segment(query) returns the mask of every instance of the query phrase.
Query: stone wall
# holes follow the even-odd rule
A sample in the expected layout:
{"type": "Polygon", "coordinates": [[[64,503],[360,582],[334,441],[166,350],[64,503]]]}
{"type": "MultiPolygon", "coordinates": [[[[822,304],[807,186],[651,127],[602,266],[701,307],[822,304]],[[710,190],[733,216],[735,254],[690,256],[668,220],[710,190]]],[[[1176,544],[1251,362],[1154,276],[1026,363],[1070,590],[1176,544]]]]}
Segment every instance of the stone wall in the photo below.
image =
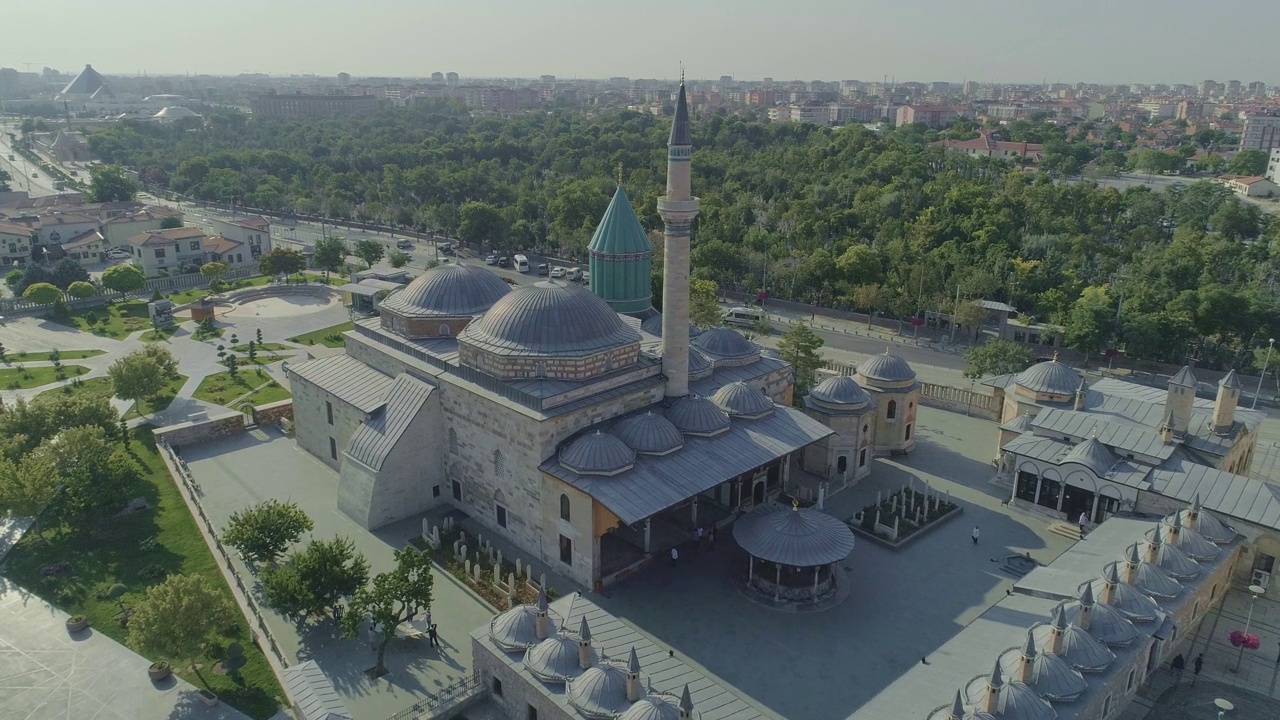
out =
{"type": "Polygon", "coordinates": [[[539,720],[578,720],[577,714],[571,715],[550,697],[538,690],[532,677],[520,672],[495,655],[495,650],[473,637],[472,644],[475,672],[488,692],[490,700],[501,708],[504,716],[510,718],[524,718],[535,717],[539,720]]]}
{"type": "Polygon", "coordinates": [[[586,356],[515,356],[496,353],[474,346],[464,338],[459,341],[459,360],[462,364],[503,379],[536,379],[540,378],[582,381],[634,365],[639,357],[639,344],[633,344],[586,356]]]}
{"type": "Polygon", "coordinates": [[[392,310],[383,308],[380,313],[380,327],[408,338],[446,338],[452,336],[456,337],[471,321],[473,317],[406,317],[392,310]]]}
{"type": "Polygon", "coordinates": [[[190,421],[155,429],[153,434],[157,442],[167,442],[170,446],[180,447],[218,439],[240,432],[245,428],[245,414],[237,412],[228,413],[200,421],[190,421]]]}
{"type": "Polygon", "coordinates": [[[921,383],[920,405],[961,413],[992,420],[999,420],[1001,413],[1001,403],[993,396],[966,389],[930,383],[921,383]]]}
{"type": "Polygon", "coordinates": [[[354,432],[367,417],[364,412],[341,400],[311,382],[291,374],[290,381],[294,414],[298,420],[295,425],[295,437],[299,447],[305,450],[335,470],[339,469],[339,458],[354,432]],[[328,408],[327,403],[333,408],[333,423],[328,422],[328,408]]]}
{"type": "Polygon", "coordinates": [[[260,425],[272,425],[278,423],[281,419],[293,417],[293,399],[287,399],[255,407],[254,411],[256,422],[260,425]]]}

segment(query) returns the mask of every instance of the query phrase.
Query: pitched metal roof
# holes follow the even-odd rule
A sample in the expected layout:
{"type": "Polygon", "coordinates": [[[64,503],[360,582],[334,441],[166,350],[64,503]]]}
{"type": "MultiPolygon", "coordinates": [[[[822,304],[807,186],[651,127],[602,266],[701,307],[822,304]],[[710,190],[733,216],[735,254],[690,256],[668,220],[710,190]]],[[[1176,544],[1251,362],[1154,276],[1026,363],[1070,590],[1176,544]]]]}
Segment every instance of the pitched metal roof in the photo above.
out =
{"type": "Polygon", "coordinates": [[[999,426],[1001,430],[1023,433],[1026,432],[1032,428],[1032,417],[1025,415],[1019,415],[1012,419],[1003,423],[999,426]]]}
{"type": "Polygon", "coordinates": [[[1280,487],[1255,478],[1236,475],[1190,461],[1180,457],[1174,457],[1165,462],[1151,474],[1151,491],[1189,503],[1199,494],[1204,508],[1220,514],[1269,528],[1280,529],[1280,487]]]}
{"type": "Polygon", "coordinates": [[[793,567],[809,567],[823,565],[843,560],[852,550],[855,544],[854,534],[845,523],[815,508],[787,507],[774,503],[760,507],[738,519],[733,526],[733,537],[740,547],[754,557],[793,567]]]}
{"type": "Polygon", "coordinates": [[[411,422],[416,417],[434,389],[431,385],[405,374],[401,374],[395,379],[386,395],[385,405],[353,432],[346,451],[347,455],[376,471],[380,470],[387,457],[411,422]]]}
{"type": "Polygon", "coordinates": [[[554,457],[540,465],[541,470],[578,488],[599,501],[625,523],[634,523],[741,474],[784,456],[832,434],[831,429],[791,408],[778,407],[772,415],[756,420],[731,422],[728,430],[715,437],[686,436],[684,449],[662,456],[638,456],[632,469],[612,477],[582,476],[562,467],[554,457]]]}
{"type": "MultiPolygon", "coordinates": [[[[669,653],[665,647],[658,647],[647,636],[578,593],[572,593],[551,603],[552,612],[564,617],[564,627],[578,627],[585,621],[589,622],[592,644],[602,658],[624,661],[633,647],[652,692],[681,697],[687,684],[695,716],[703,720],[763,720],[765,715],[728,687],[718,683],[669,653]]],[[[529,677],[529,689],[547,698],[570,716],[577,714],[568,701],[564,687],[558,684],[546,684],[529,677]]],[[[472,637],[521,675],[523,656],[509,654],[496,650],[488,636],[488,627],[482,627],[472,633],[472,637]]]]}
{"type": "Polygon", "coordinates": [[[653,248],[631,205],[623,187],[619,185],[610,203],[598,224],[589,245],[589,249],[592,254],[640,256],[652,254],[653,248]]]}
{"type": "Polygon", "coordinates": [[[1122,417],[1111,416],[1094,412],[1077,411],[1058,408],[1045,408],[1031,420],[1031,426],[1045,434],[1060,434],[1074,439],[1095,437],[1103,445],[1113,448],[1120,454],[1131,453],[1164,460],[1173,454],[1178,445],[1164,443],[1159,433],[1153,428],[1135,424],[1122,417]]]}
{"type": "Polygon", "coordinates": [[[350,720],[354,717],[341,699],[334,687],[314,660],[310,660],[284,669],[282,674],[287,694],[293,704],[301,710],[304,720],[350,720]]]}
{"type": "Polygon", "coordinates": [[[470,324],[459,336],[459,341],[487,351],[505,355],[580,356],[640,342],[640,334],[621,320],[618,315],[606,302],[589,291],[575,284],[547,280],[531,285],[523,286],[499,299],[483,316],[470,324]]]}
{"type": "MultiPolygon", "coordinates": [[[[1075,448],[1073,444],[1027,432],[1011,440],[1003,446],[1002,450],[1033,459],[1059,465],[1065,462],[1065,457],[1075,448]]],[[[1126,459],[1113,464],[1108,472],[1098,476],[1123,485],[1140,489],[1148,489],[1149,485],[1147,478],[1151,471],[1150,467],[1131,462],[1126,459]]]]}
{"type": "Polygon", "coordinates": [[[1072,462],[1086,466],[1090,469],[1099,477],[1105,477],[1110,469],[1116,462],[1116,457],[1100,442],[1095,438],[1091,437],[1072,448],[1059,462],[1064,463],[1072,462]]]}
{"type": "Polygon", "coordinates": [[[383,405],[393,382],[392,378],[347,355],[336,355],[287,365],[287,371],[290,375],[299,377],[317,386],[341,400],[366,413],[370,413],[383,405]]]}

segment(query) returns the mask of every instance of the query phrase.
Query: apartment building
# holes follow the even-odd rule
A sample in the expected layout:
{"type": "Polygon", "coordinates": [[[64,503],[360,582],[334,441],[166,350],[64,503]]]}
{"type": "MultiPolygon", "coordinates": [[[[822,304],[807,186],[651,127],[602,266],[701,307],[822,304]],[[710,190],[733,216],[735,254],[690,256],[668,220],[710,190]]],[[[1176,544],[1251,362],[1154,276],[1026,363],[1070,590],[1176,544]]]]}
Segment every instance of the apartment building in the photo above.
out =
{"type": "Polygon", "coordinates": [[[969,114],[965,108],[953,106],[905,105],[897,109],[896,124],[899,126],[920,123],[932,128],[943,128],[948,126],[957,118],[969,114]]]}
{"type": "Polygon", "coordinates": [[[163,274],[179,273],[194,266],[197,267],[205,262],[204,231],[197,227],[183,227],[161,230],[150,230],[133,236],[128,240],[129,248],[133,255],[135,265],[141,268],[146,276],[153,277],[163,274]]]}
{"type": "Polygon", "coordinates": [[[70,258],[85,266],[98,264],[106,261],[106,253],[109,247],[105,238],[101,232],[96,228],[87,231],[69,240],[61,246],[61,250],[70,258]]]}
{"type": "Polygon", "coordinates": [[[379,97],[372,95],[306,95],[300,94],[267,94],[252,99],[251,106],[254,117],[273,119],[313,119],[362,115],[370,115],[378,111],[380,103],[379,97]]]}
{"type": "Polygon", "coordinates": [[[161,224],[167,217],[177,217],[180,221],[183,216],[182,211],[177,209],[154,207],[148,207],[137,211],[119,215],[109,218],[102,223],[101,229],[109,247],[115,247],[124,248],[128,246],[128,240],[135,235],[151,230],[161,230],[161,224]]]}
{"type": "Polygon", "coordinates": [[[1240,150],[1246,150],[1251,149],[1268,151],[1274,148],[1280,148],[1280,115],[1257,115],[1246,115],[1244,127],[1241,134],[1240,150]]]}
{"type": "Polygon", "coordinates": [[[3,266],[4,273],[14,268],[24,266],[31,261],[31,232],[27,226],[0,221],[0,262],[3,266]]]}
{"type": "Polygon", "coordinates": [[[242,249],[247,249],[244,262],[256,263],[263,254],[268,253],[273,249],[271,237],[271,222],[260,215],[229,219],[212,219],[211,224],[212,230],[218,235],[241,244],[242,249]]]}
{"type": "Polygon", "coordinates": [[[1269,160],[1265,177],[1273,183],[1280,185],[1280,148],[1273,148],[1270,152],[1269,160]]]}

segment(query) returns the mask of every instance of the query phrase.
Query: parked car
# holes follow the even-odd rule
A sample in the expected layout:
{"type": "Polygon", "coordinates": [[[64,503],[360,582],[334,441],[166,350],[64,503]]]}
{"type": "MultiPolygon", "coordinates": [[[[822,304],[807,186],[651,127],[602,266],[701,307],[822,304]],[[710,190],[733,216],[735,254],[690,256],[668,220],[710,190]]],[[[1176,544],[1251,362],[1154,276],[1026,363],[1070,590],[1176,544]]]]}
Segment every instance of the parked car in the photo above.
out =
{"type": "Polygon", "coordinates": [[[564,278],[566,275],[566,268],[558,266],[550,270],[550,278],[564,278]]]}
{"type": "Polygon", "coordinates": [[[489,254],[485,259],[485,265],[497,265],[498,261],[498,256],[495,254],[489,254]]]}
{"type": "Polygon", "coordinates": [[[498,261],[497,265],[500,267],[508,267],[510,264],[510,259],[506,256],[501,256],[498,261]]]}
{"type": "Polygon", "coordinates": [[[107,253],[107,257],[116,260],[129,259],[133,256],[127,251],[119,248],[111,250],[107,253]]]}
{"type": "Polygon", "coordinates": [[[583,273],[582,269],[578,267],[574,267],[567,270],[566,276],[568,280],[576,282],[581,280],[583,273]]]}
{"type": "Polygon", "coordinates": [[[454,254],[454,249],[451,243],[445,243],[440,245],[438,249],[441,254],[450,255],[454,254]]]}
{"type": "Polygon", "coordinates": [[[547,276],[550,271],[549,264],[544,263],[537,265],[537,275],[542,276],[547,276]]]}
{"type": "Polygon", "coordinates": [[[580,283],[584,285],[589,285],[590,281],[590,275],[589,271],[583,271],[580,279],[580,283]]]}
{"type": "Polygon", "coordinates": [[[396,247],[403,250],[413,249],[415,246],[412,240],[406,239],[401,239],[396,242],[396,247]]]}

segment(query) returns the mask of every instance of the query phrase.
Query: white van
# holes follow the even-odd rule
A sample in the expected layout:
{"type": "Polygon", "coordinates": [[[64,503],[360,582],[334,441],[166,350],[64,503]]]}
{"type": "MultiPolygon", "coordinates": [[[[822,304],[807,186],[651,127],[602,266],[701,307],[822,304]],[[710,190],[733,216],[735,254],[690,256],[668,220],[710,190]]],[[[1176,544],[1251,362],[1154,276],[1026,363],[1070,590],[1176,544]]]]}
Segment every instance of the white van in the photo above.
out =
{"type": "Polygon", "coordinates": [[[514,268],[517,272],[526,273],[530,271],[530,265],[527,257],[521,254],[516,254],[513,259],[514,263],[514,268]]]}
{"type": "Polygon", "coordinates": [[[754,326],[760,323],[764,319],[764,315],[762,311],[756,308],[744,307],[736,307],[726,310],[724,317],[724,321],[728,324],[747,326],[754,326]]]}

